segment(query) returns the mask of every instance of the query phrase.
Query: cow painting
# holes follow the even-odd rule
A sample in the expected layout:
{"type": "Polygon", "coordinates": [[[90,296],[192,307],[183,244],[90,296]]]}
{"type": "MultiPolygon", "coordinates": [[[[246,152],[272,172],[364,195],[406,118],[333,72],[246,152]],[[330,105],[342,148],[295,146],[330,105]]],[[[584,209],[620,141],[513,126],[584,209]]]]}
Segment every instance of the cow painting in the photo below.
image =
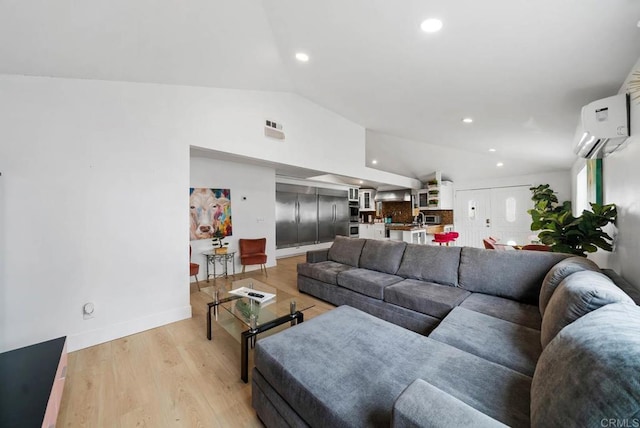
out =
{"type": "Polygon", "coordinates": [[[208,239],[216,236],[223,237],[232,235],[231,211],[230,189],[190,188],[190,240],[208,239]]]}

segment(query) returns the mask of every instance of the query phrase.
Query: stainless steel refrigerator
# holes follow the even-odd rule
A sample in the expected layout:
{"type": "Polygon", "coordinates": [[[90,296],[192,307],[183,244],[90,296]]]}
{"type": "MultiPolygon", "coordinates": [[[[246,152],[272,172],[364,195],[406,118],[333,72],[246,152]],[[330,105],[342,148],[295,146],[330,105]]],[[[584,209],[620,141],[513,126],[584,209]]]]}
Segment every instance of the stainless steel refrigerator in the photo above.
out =
{"type": "Polygon", "coordinates": [[[276,184],[276,248],[283,248],[314,244],[317,240],[318,217],[317,202],[317,189],[313,187],[284,184],[276,184]]]}
{"type": "Polygon", "coordinates": [[[318,242],[328,242],[333,241],[336,235],[340,235],[349,236],[349,219],[348,192],[344,190],[318,189],[318,242]]]}

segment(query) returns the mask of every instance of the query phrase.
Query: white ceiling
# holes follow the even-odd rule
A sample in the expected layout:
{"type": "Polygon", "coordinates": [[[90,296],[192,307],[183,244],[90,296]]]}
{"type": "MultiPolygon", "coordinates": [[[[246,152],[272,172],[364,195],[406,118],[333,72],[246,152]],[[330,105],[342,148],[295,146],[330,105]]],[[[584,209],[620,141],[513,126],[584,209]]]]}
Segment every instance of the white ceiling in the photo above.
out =
{"type": "Polygon", "coordinates": [[[0,0],[0,73],[4,73],[284,91],[293,91],[368,128],[367,160],[379,159],[378,169],[419,178],[438,169],[452,179],[468,179],[472,173],[485,177],[569,169],[574,159],[571,146],[580,107],[590,101],[616,93],[640,54],[640,0],[458,0],[454,1],[398,0],[235,0],[231,1],[123,0],[0,0]],[[422,19],[435,16],[444,20],[444,28],[437,34],[424,34],[419,28],[422,19]],[[304,65],[293,58],[296,51],[306,51],[312,59],[304,65]],[[476,120],[469,126],[460,121],[466,115],[476,120]],[[506,164],[496,169],[497,160],[506,164]]]}

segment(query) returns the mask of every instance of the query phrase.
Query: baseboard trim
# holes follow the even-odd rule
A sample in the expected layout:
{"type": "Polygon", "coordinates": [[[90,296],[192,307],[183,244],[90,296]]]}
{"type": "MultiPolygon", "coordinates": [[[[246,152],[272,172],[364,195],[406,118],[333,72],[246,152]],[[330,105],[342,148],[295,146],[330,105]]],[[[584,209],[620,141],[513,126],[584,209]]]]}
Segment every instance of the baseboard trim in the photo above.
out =
{"type": "Polygon", "coordinates": [[[164,312],[153,314],[147,316],[118,323],[101,328],[83,332],[73,335],[69,335],[67,344],[69,352],[75,351],[141,332],[147,330],[192,317],[192,309],[190,305],[181,307],[175,308],[164,312]]]}

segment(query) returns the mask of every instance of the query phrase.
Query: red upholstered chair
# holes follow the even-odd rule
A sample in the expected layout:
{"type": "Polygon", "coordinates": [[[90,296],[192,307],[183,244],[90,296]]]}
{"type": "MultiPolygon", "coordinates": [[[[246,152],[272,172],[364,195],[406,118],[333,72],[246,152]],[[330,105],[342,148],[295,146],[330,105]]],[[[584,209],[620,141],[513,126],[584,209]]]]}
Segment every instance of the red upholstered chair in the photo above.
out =
{"type": "Polygon", "coordinates": [[[190,276],[194,276],[195,279],[199,290],[200,290],[199,282],[197,276],[199,272],[199,264],[193,263],[191,263],[191,259],[192,249],[190,244],[190,249],[189,253],[190,257],[190,276]]]}
{"type": "Polygon", "coordinates": [[[239,239],[239,244],[240,260],[242,267],[242,272],[244,274],[246,265],[254,265],[259,264],[262,272],[263,268],[265,276],[268,276],[265,265],[267,261],[266,246],[266,238],[261,238],[257,239],[239,239]]]}

